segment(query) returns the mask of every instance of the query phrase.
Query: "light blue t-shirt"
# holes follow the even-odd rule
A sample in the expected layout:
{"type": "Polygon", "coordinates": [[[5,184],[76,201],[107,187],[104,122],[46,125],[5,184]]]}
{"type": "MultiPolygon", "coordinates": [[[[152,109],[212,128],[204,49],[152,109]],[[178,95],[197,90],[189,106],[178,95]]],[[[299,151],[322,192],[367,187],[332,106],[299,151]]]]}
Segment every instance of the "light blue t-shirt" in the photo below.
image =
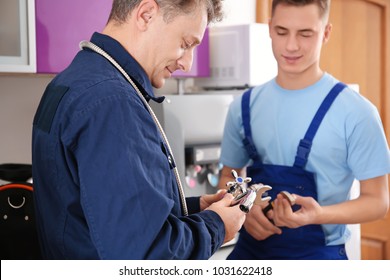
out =
{"type": "MultiPolygon", "coordinates": [[[[382,123],[376,107],[360,94],[348,87],[341,92],[334,102],[325,116],[314,138],[310,154],[305,169],[314,173],[317,186],[318,202],[322,205],[330,205],[342,202],[350,198],[350,190],[354,179],[364,180],[384,175],[390,172],[390,154],[382,123]]],[[[319,81],[309,87],[298,90],[287,90],[280,87],[274,79],[253,89],[250,102],[250,119],[254,143],[263,163],[289,166],[293,165],[299,141],[303,138],[318,108],[331,89],[338,81],[326,72],[319,81]]],[[[225,125],[220,162],[224,165],[236,168],[242,168],[251,162],[242,143],[244,135],[241,112],[241,95],[234,100],[230,106],[225,125]]],[[[350,234],[345,225],[329,225],[322,225],[326,236],[327,245],[343,244],[348,239],[350,234]]]]}

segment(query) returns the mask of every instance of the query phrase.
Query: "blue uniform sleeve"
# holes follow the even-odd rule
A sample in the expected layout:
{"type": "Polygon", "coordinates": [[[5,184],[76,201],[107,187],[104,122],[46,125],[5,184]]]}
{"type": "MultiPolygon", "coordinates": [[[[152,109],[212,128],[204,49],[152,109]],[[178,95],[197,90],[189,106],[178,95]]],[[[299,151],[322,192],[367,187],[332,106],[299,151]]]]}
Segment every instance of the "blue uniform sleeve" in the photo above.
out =
{"type": "MultiPolygon", "coordinates": [[[[167,159],[166,151],[153,121],[141,101],[130,91],[130,97],[125,94],[128,88],[123,92],[103,95],[93,103],[76,112],[65,126],[65,132],[63,137],[64,151],[73,175],[73,179],[79,188],[81,209],[76,206],[77,200],[69,205],[69,211],[81,228],[84,223],[89,232],[82,233],[91,236],[94,245],[101,259],[207,259],[222,245],[225,234],[224,224],[215,212],[205,211],[187,216],[182,216],[179,196],[172,172],[167,159]]],[[[69,231],[65,236],[79,233],[69,231]]],[[[91,90],[85,95],[92,94],[99,94],[91,90]]]]}

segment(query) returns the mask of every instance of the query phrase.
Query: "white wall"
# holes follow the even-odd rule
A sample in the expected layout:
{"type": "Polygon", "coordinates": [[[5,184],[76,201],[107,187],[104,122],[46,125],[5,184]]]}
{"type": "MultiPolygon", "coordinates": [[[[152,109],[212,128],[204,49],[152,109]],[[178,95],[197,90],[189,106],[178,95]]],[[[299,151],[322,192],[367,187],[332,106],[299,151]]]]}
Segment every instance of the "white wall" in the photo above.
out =
{"type": "Polygon", "coordinates": [[[33,117],[41,96],[47,84],[52,79],[46,76],[30,75],[17,75],[13,76],[0,76],[0,139],[0,163],[31,163],[31,133],[33,117]]]}
{"type": "Polygon", "coordinates": [[[242,24],[251,23],[255,22],[256,18],[256,0],[224,0],[223,3],[224,16],[225,14],[224,20],[216,25],[229,25],[242,24]]]}

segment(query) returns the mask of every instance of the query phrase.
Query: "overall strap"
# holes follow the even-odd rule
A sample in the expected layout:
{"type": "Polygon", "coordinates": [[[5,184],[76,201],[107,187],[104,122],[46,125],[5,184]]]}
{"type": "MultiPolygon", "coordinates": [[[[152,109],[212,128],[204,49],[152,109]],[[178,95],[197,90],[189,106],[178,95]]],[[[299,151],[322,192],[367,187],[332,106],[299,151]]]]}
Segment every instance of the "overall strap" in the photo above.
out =
{"type": "Polygon", "coordinates": [[[304,168],[307,162],[310,151],[311,150],[312,142],[319,127],[325,115],[338,95],[346,86],[346,85],[340,82],[333,87],[324,100],[315,115],[303,139],[301,139],[297,149],[297,153],[295,159],[294,166],[297,167],[304,168]]]}
{"type": "Polygon", "coordinates": [[[255,146],[253,142],[252,133],[250,122],[250,97],[252,90],[252,88],[243,93],[241,104],[242,114],[242,118],[244,130],[245,135],[243,141],[244,146],[250,158],[255,161],[259,159],[259,157],[255,146]]]}

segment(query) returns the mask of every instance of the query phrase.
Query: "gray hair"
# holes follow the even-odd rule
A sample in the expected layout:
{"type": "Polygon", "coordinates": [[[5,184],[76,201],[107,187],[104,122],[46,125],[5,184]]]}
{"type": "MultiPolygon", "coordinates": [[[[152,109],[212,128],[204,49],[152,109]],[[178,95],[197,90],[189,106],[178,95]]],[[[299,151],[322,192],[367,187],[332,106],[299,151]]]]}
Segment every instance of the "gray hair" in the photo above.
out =
{"type": "MultiPolygon", "coordinates": [[[[221,21],[223,17],[222,6],[222,0],[154,0],[162,10],[164,19],[167,22],[173,20],[176,16],[184,14],[189,14],[193,12],[201,6],[203,5],[207,8],[208,23],[213,22],[221,21]]],[[[120,23],[126,22],[128,17],[133,10],[143,1],[141,0],[113,0],[111,12],[108,21],[114,20],[120,23]]]]}

